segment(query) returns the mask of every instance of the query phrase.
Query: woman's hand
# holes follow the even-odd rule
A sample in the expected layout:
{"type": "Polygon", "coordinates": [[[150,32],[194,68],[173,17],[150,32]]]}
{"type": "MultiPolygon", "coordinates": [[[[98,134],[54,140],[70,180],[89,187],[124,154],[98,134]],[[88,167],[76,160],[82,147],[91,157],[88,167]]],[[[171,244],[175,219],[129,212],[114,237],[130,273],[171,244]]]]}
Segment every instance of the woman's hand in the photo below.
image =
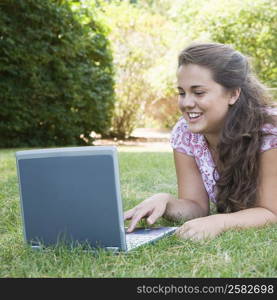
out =
{"type": "Polygon", "coordinates": [[[143,218],[147,218],[147,221],[149,225],[151,225],[155,223],[158,218],[163,216],[165,212],[167,204],[169,200],[168,195],[166,194],[157,194],[145,200],[133,208],[129,210],[124,213],[124,220],[131,220],[131,222],[127,230],[127,232],[132,232],[135,228],[137,223],[143,218]]]}
{"type": "Polygon", "coordinates": [[[198,218],[188,221],[176,230],[175,234],[179,237],[183,239],[202,240],[208,238],[213,238],[215,237],[224,231],[225,227],[225,222],[227,215],[221,214],[215,214],[217,215],[212,215],[204,217],[198,218]]]}

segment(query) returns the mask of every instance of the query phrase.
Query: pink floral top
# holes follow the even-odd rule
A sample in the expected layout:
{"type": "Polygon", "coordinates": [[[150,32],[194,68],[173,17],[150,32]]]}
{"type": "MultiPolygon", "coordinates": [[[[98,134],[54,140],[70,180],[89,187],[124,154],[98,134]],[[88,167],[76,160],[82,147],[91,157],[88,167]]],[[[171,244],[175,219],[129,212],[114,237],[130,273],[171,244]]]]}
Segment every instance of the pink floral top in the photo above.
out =
{"type": "MultiPolygon", "coordinates": [[[[190,132],[187,124],[184,118],[182,116],[172,130],[171,137],[170,141],[172,148],[179,152],[181,152],[194,157],[201,174],[205,188],[208,194],[210,201],[215,202],[216,198],[215,183],[216,185],[215,179],[219,179],[219,175],[215,168],[215,164],[209,149],[205,138],[203,134],[199,134],[190,132]],[[214,180],[213,174],[214,173],[215,178],[214,180]]],[[[261,152],[265,151],[270,149],[277,148],[277,127],[273,127],[272,125],[268,124],[263,127],[262,130],[270,134],[263,137],[263,141],[261,147],[261,152]]]]}

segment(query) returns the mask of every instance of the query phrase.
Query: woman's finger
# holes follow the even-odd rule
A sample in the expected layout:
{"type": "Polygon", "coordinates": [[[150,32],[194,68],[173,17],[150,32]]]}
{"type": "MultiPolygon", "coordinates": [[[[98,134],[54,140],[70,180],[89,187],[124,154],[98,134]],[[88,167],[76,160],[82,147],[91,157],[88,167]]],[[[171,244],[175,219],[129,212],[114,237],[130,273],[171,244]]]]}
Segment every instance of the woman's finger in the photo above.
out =
{"type": "Polygon", "coordinates": [[[182,235],[183,234],[191,228],[186,224],[185,224],[183,225],[177,229],[175,233],[177,234],[175,235],[182,235]]]}
{"type": "Polygon", "coordinates": [[[131,219],[135,211],[134,207],[133,209],[127,210],[129,211],[124,212],[124,221],[127,220],[131,219]]]}
{"type": "Polygon", "coordinates": [[[127,232],[132,232],[135,228],[137,224],[146,214],[145,212],[137,212],[139,213],[135,213],[132,217],[131,222],[127,230],[127,232]]]}
{"type": "Polygon", "coordinates": [[[151,225],[155,223],[157,219],[161,217],[163,215],[164,211],[160,210],[162,209],[157,208],[155,209],[154,209],[152,213],[151,213],[147,219],[148,224],[151,225]]]}

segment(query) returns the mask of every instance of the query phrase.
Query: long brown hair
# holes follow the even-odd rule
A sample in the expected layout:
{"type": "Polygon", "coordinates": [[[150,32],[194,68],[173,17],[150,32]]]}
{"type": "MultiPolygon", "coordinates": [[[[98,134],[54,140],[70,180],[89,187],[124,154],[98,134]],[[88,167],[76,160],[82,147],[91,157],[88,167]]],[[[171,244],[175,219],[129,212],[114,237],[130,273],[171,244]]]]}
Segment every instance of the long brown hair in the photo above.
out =
{"type": "Polygon", "coordinates": [[[265,87],[257,78],[251,69],[248,58],[228,45],[216,43],[204,43],[200,44],[193,44],[182,51],[179,56],[178,61],[178,67],[185,64],[195,64],[206,67],[212,71],[213,79],[227,90],[231,91],[240,88],[241,90],[239,98],[234,105],[230,106],[221,133],[217,150],[219,154],[219,163],[218,167],[219,179],[216,180],[216,200],[218,212],[232,212],[255,206],[258,197],[257,189],[259,181],[260,153],[260,149],[262,142],[262,138],[265,133],[261,129],[264,124],[271,124],[276,126],[276,120],[268,111],[273,105],[265,87]]]}

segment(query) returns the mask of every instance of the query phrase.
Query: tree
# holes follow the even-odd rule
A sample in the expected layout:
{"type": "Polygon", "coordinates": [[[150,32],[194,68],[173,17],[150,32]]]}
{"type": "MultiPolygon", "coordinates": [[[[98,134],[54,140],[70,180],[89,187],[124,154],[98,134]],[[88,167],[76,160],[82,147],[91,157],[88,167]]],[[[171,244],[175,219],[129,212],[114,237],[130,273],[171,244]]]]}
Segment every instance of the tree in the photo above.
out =
{"type": "Polygon", "coordinates": [[[277,2],[269,0],[247,0],[243,1],[235,0],[231,1],[227,0],[218,1],[212,0],[202,7],[197,16],[190,24],[194,29],[191,35],[191,39],[206,40],[210,40],[233,45],[236,49],[251,57],[255,70],[259,78],[266,84],[271,87],[277,87],[277,58],[275,54],[277,51],[276,32],[277,24],[277,2]]]}
{"type": "Polygon", "coordinates": [[[103,25],[95,21],[88,11],[84,10],[74,14],[66,1],[12,0],[2,4],[0,15],[0,92],[1,98],[0,121],[0,147],[34,146],[79,145],[92,141],[90,134],[92,130],[101,133],[106,132],[110,126],[111,118],[114,102],[112,57],[103,25]]]}
{"type": "Polygon", "coordinates": [[[158,14],[153,13],[129,3],[129,1],[114,1],[109,4],[102,3],[100,10],[102,13],[103,22],[109,26],[110,30],[108,37],[111,43],[113,53],[116,76],[115,77],[116,85],[115,83],[116,98],[115,107],[110,134],[119,138],[125,138],[129,136],[135,127],[144,122],[147,109],[151,104],[159,99],[165,98],[173,92],[177,57],[176,47],[172,47],[173,41],[178,34],[176,30],[175,24],[169,21],[164,17],[158,14]]]}

